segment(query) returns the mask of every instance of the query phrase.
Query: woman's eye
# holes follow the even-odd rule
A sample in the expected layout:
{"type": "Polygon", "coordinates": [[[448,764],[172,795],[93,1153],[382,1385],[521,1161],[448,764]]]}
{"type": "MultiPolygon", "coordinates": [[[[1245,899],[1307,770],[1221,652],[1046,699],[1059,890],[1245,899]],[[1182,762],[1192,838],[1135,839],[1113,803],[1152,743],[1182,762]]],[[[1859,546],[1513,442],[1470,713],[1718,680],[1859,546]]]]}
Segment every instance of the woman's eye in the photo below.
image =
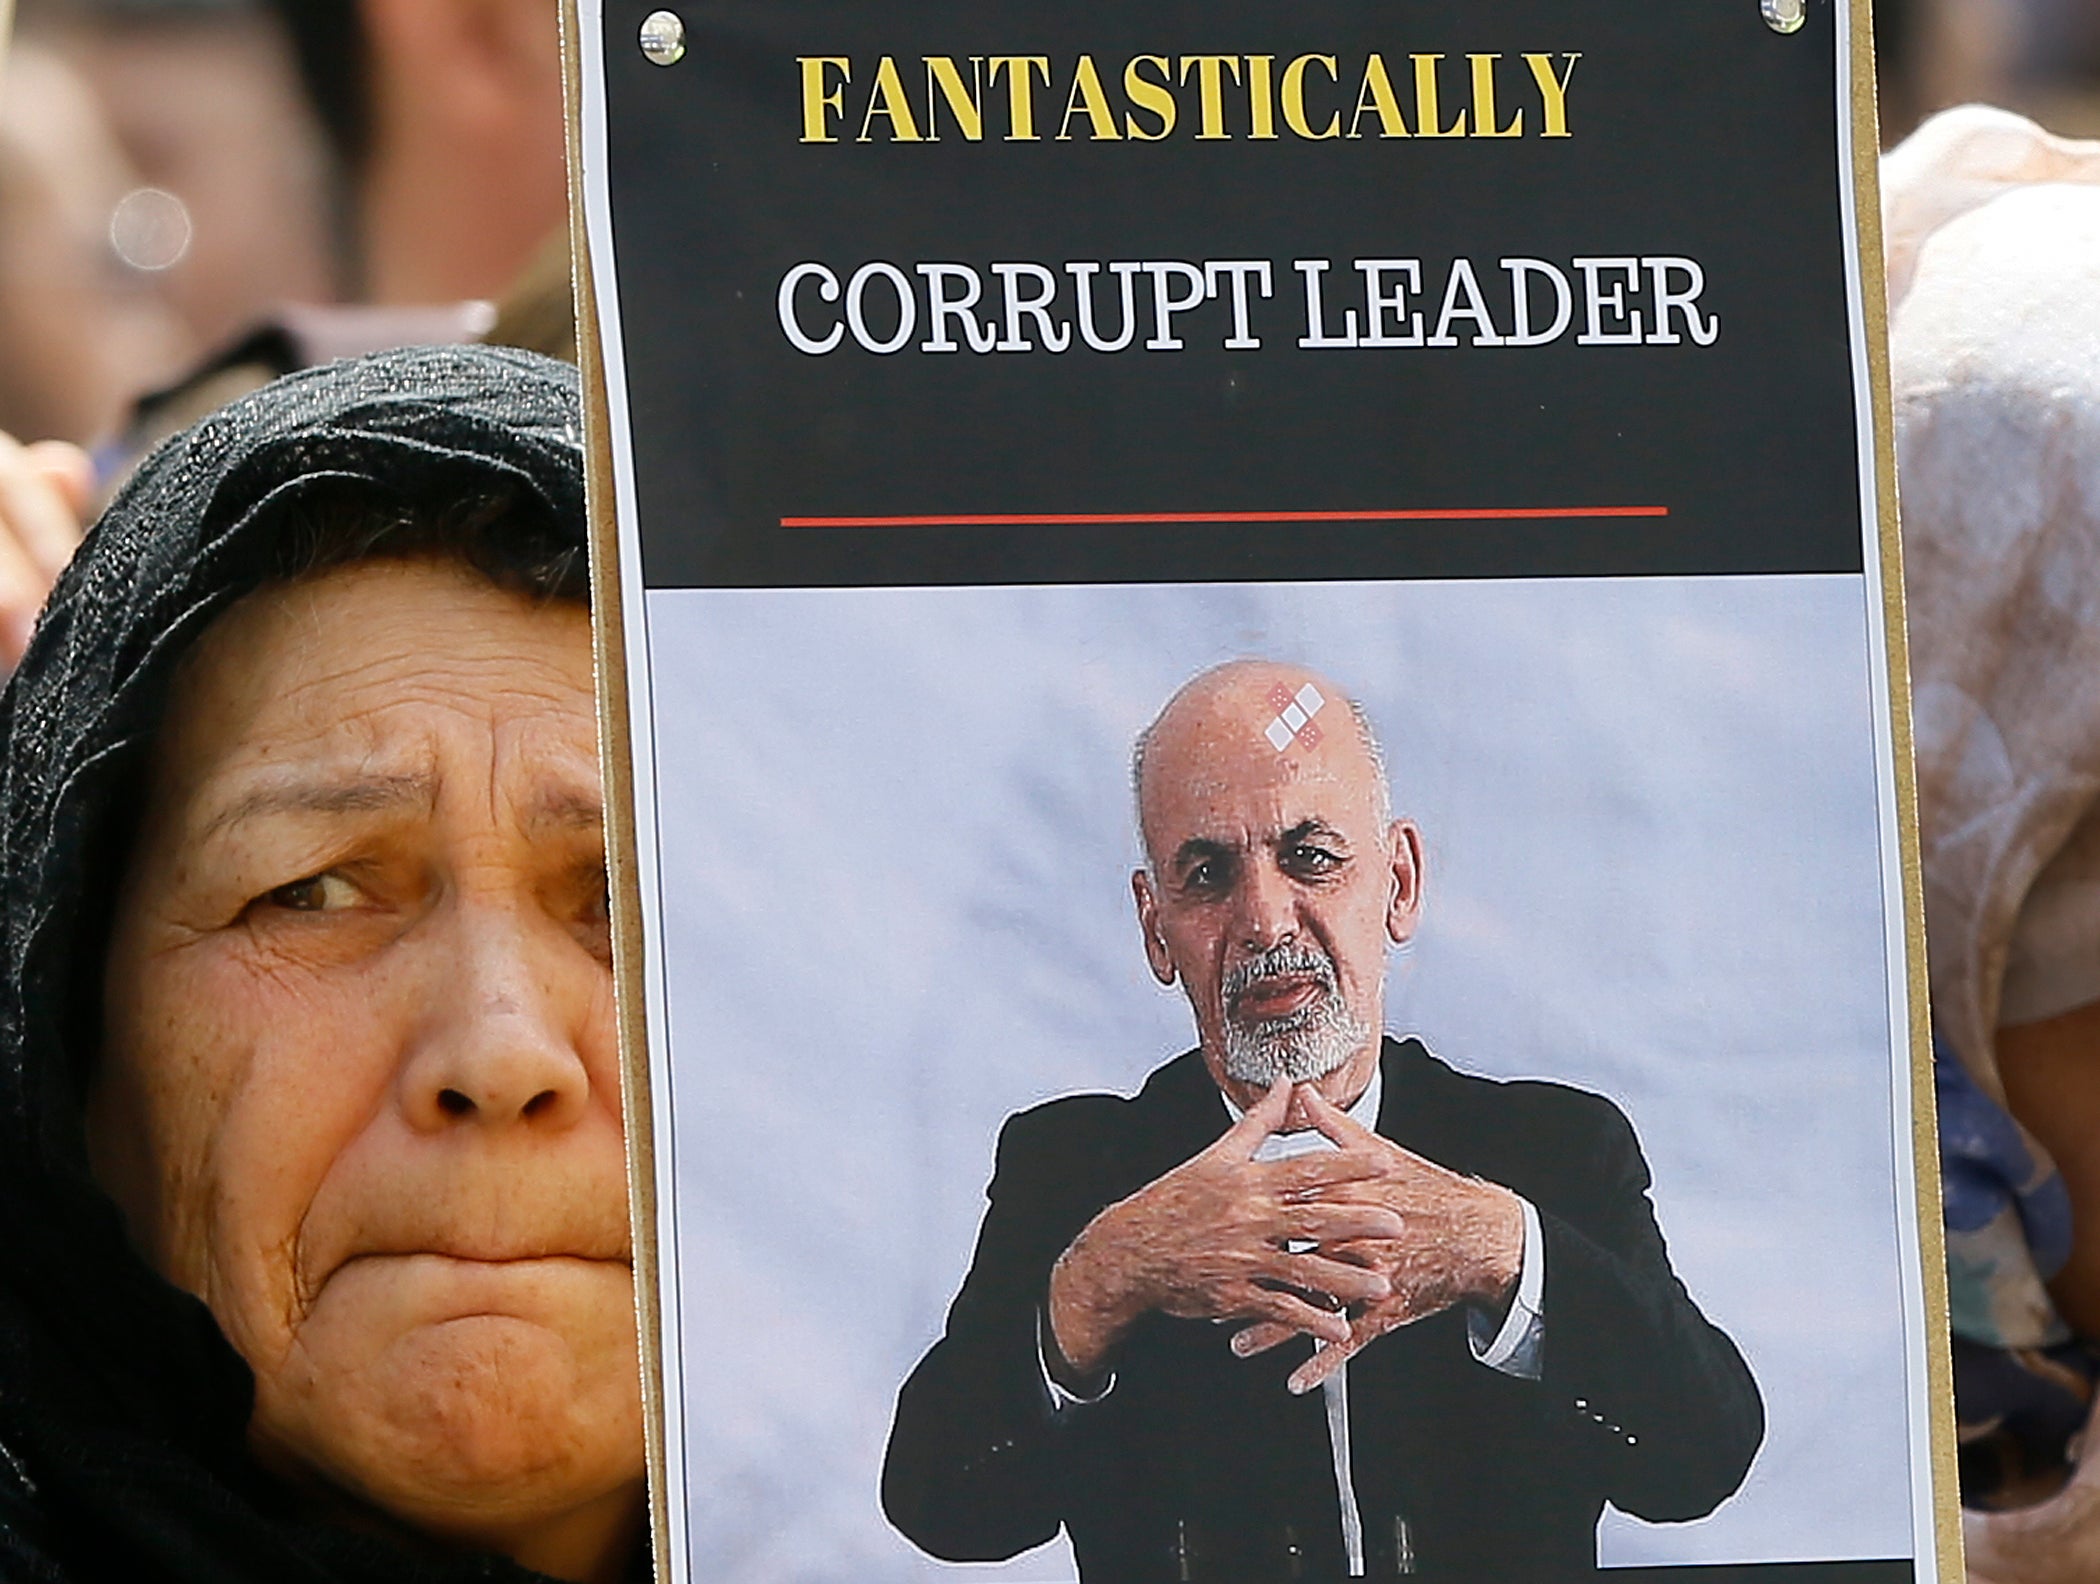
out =
{"type": "Polygon", "coordinates": [[[278,887],[266,893],[264,900],[273,906],[293,911],[308,912],[330,911],[349,907],[357,901],[359,892],[348,880],[337,874],[329,872],[300,879],[278,887]]]}

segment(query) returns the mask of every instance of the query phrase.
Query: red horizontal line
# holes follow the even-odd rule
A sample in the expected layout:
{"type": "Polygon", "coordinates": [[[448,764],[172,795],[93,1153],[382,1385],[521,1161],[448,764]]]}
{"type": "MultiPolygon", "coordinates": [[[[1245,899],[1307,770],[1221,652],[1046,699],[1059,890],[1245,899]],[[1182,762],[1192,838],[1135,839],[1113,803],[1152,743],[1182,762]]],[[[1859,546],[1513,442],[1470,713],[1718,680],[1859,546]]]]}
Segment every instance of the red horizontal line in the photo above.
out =
{"type": "Polygon", "coordinates": [[[1665,506],[1590,506],[1582,507],[1540,507],[1132,513],[1054,513],[781,517],[782,528],[847,528],[1075,526],[1147,524],[1233,524],[1606,518],[1658,518],[1670,515],[1665,506]]]}

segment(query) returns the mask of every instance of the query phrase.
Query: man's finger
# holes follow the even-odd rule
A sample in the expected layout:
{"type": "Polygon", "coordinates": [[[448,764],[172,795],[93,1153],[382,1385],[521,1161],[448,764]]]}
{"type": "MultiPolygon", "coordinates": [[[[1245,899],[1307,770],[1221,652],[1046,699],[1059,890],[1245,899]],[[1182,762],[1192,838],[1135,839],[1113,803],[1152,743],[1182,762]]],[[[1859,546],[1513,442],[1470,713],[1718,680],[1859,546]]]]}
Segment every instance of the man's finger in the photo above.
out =
{"type": "Polygon", "coordinates": [[[1290,1202],[1309,1201],[1318,1197],[1322,1190],[1349,1183],[1369,1180],[1385,1175],[1387,1164],[1367,1151],[1325,1152],[1266,1164],[1261,1168],[1269,1177],[1272,1188],[1290,1202]]]}
{"type": "Polygon", "coordinates": [[[1261,1321],[1249,1325],[1234,1334],[1230,1343],[1231,1351],[1239,1358],[1253,1357],[1301,1334],[1295,1329],[1275,1322],[1261,1321]]]}
{"type": "Polygon", "coordinates": [[[1290,1393],[1302,1395],[1319,1387],[1363,1347],[1369,1338],[1358,1339],[1353,1336],[1341,1342],[1331,1342],[1318,1349],[1312,1358],[1293,1372],[1286,1383],[1290,1393]]]}
{"type": "Polygon", "coordinates": [[[1350,1321],[1343,1311],[1322,1309],[1294,1294],[1249,1284],[1234,1311],[1233,1318],[1272,1322],[1330,1343],[1345,1343],[1351,1334],[1350,1321]]]}
{"type": "Polygon", "coordinates": [[[1311,1359],[1294,1371],[1286,1385],[1293,1394],[1303,1394],[1319,1386],[1353,1356],[1374,1340],[1419,1318],[1401,1300],[1395,1300],[1368,1308],[1358,1315],[1352,1323],[1347,1341],[1321,1347],[1311,1359]]]}
{"type": "Polygon", "coordinates": [[[1379,1137],[1331,1102],[1312,1083],[1299,1086],[1298,1095],[1305,1117],[1315,1129],[1344,1150],[1379,1142],[1379,1137]]]}
{"type": "Polygon", "coordinates": [[[1324,1246],[1362,1240],[1390,1242],[1400,1240],[1406,1231],[1405,1217],[1384,1205],[1321,1201],[1294,1208],[1288,1216],[1289,1237],[1324,1246]]]}
{"type": "Polygon", "coordinates": [[[1391,1282],[1383,1272],[1314,1252],[1284,1255],[1274,1270],[1275,1278],[1303,1291],[1324,1294],[1346,1303],[1379,1302],[1391,1295],[1391,1282]]]}
{"type": "Polygon", "coordinates": [[[1260,1101],[1243,1115],[1213,1148],[1219,1152],[1240,1159],[1250,1159],[1264,1141],[1280,1129],[1289,1109],[1292,1083],[1280,1075],[1260,1101]]]}

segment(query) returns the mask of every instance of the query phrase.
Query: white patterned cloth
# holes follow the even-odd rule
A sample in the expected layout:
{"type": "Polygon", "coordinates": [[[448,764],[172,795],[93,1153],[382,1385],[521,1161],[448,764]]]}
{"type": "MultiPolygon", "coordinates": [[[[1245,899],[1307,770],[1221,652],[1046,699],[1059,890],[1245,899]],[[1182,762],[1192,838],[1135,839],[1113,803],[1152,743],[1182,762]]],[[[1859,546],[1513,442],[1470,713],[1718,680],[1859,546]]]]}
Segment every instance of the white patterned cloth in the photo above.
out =
{"type": "Polygon", "coordinates": [[[2007,112],[1966,106],[1932,119],[1884,161],[1884,204],[1890,285],[1892,377],[1902,503],[1934,1026],[1992,1099],[2004,1100],[1993,1052],[1993,1031],[2100,999],[2100,829],[2085,828],[2100,799],[2100,144],[2062,140],[2007,112]]]}

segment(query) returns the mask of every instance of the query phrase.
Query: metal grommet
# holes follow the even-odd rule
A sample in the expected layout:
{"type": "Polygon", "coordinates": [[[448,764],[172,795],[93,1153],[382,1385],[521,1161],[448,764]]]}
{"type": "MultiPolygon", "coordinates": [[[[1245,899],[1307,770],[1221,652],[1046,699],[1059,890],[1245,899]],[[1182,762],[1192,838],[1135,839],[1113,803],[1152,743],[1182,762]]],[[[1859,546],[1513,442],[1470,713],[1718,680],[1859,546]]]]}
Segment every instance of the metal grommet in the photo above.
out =
{"type": "Polygon", "coordinates": [[[1766,23],[1774,32],[1784,35],[1790,35],[1800,30],[1806,19],[1806,0],[1760,0],[1761,13],[1766,23]]]}
{"type": "Polygon", "coordinates": [[[668,10],[658,10],[649,14],[644,20],[639,31],[639,41],[642,52],[651,62],[661,67],[676,65],[684,56],[686,48],[684,21],[675,13],[668,10]]]}

